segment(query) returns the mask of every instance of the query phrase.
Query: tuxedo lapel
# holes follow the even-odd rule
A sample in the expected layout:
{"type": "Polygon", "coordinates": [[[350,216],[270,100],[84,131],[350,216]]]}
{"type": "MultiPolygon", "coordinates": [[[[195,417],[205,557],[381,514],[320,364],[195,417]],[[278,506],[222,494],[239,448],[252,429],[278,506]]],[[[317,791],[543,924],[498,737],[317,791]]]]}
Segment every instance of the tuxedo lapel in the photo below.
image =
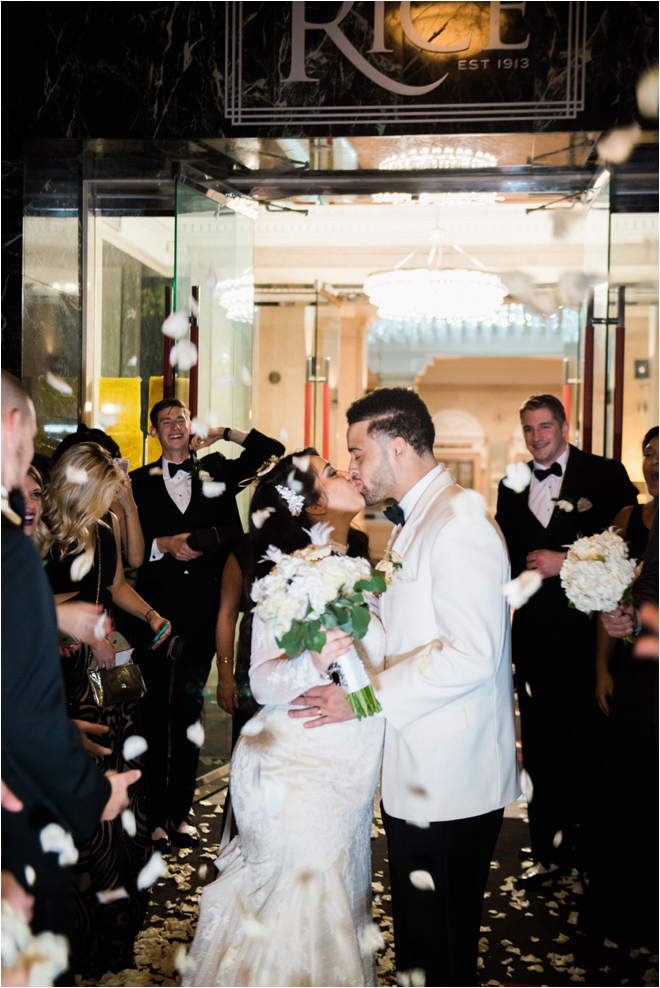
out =
{"type": "Polygon", "coordinates": [[[393,543],[392,547],[398,554],[403,555],[419,527],[423,524],[425,517],[438,495],[444,490],[455,483],[454,476],[444,467],[425,490],[415,505],[404,526],[401,527],[393,543]]]}

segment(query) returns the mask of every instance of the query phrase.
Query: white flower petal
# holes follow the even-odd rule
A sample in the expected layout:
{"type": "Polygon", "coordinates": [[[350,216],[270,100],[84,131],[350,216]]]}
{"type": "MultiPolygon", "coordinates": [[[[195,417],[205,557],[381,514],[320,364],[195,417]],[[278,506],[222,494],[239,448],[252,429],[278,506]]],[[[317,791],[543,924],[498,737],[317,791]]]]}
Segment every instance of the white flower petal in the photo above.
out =
{"type": "Polygon", "coordinates": [[[161,331],[165,336],[178,340],[187,335],[189,329],[190,323],[187,313],[180,311],[176,311],[166,318],[162,324],[161,331]]]}
{"type": "Polygon", "coordinates": [[[189,370],[197,364],[198,360],[198,356],[197,347],[190,340],[182,339],[171,348],[169,360],[172,366],[176,366],[182,371],[189,370]]]}
{"type": "Polygon", "coordinates": [[[531,803],[533,798],[533,784],[528,772],[523,768],[520,773],[520,779],[521,789],[528,803],[531,803]]]}
{"type": "Polygon", "coordinates": [[[506,468],[506,475],[502,482],[504,486],[508,487],[517,493],[521,493],[529,486],[532,476],[532,472],[527,463],[521,461],[516,463],[509,463],[506,468]]]}
{"type": "Polygon", "coordinates": [[[249,369],[244,365],[241,369],[241,377],[243,384],[249,387],[252,383],[252,378],[249,369]]]}
{"type": "Polygon", "coordinates": [[[235,381],[235,377],[231,376],[221,377],[216,378],[215,385],[216,388],[221,388],[226,387],[232,385],[235,381]]]}
{"type": "Polygon", "coordinates": [[[143,889],[150,888],[158,879],[167,873],[167,866],[164,861],[161,852],[155,851],[147,863],[138,874],[137,879],[137,889],[143,889]]]}
{"type": "Polygon", "coordinates": [[[137,366],[138,360],[138,356],[136,355],[132,355],[127,362],[127,363],[129,367],[133,367],[137,366]]]}
{"type": "Polygon", "coordinates": [[[137,832],[136,820],[133,812],[127,808],[122,812],[121,817],[123,829],[130,837],[134,837],[137,832]]]}
{"type": "Polygon", "coordinates": [[[46,380],[49,386],[60,393],[67,395],[73,395],[73,388],[65,381],[61,378],[53,374],[49,371],[46,375],[46,380]]]}
{"type": "Polygon", "coordinates": [[[163,474],[163,469],[157,466],[152,468],[149,471],[149,475],[152,476],[162,476],[163,474]]]}
{"type": "Polygon", "coordinates": [[[203,746],[205,737],[205,733],[200,720],[198,720],[187,728],[186,734],[189,741],[199,748],[203,746]]]}
{"type": "Polygon", "coordinates": [[[554,848],[558,848],[561,844],[563,840],[563,833],[560,829],[554,835],[552,843],[554,848]]]}
{"type": "Polygon", "coordinates": [[[412,826],[416,827],[420,829],[426,829],[430,828],[430,821],[412,820],[405,820],[406,824],[412,826]]]}
{"type": "Polygon", "coordinates": [[[301,472],[305,473],[309,470],[310,460],[310,455],[299,456],[293,456],[292,461],[293,466],[297,468],[301,472]]]}
{"type": "Polygon", "coordinates": [[[569,513],[574,510],[574,505],[569,501],[562,499],[558,499],[556,503],[557,507],[564,512],[569,513]]]}
{"type": "Polygon", "coordinates": [[[88,480],[88,473],[83,469],[74,467],[73,465],[68,465],[66,469],[66,478],[68,482],[78,485],[85,484],[88,480]]]}
{"type": "Polygon", "coordinates": [[[108,613],[104,610],[97,620],[94,627],[93,632],[94,637],[98,640],[105,638],[107,634],[108,613]]]}
{"type": "Polygon", "coordinates": [[[620,164],[626,161],[643,134],[639,124],[635,123],[628,126],[614,129],[600,139],[597,143],[597,149],[600,160],[614,164],[620,164]]]}
{"type": "Polygon", "coordinates": [[[192,419],[190,427],[190,433],[197,436],[203,440],[208,437],[209,427],[205,421],[202,421],[196,417],[192,419]]]}
{"type": "Polygon", "coordinates": [[[280,431],[280,439],[282,443],[286,444],[287,441],[288,443],[289,435],[288,431],[286,428],[282,428],[280,431]]]}
{"type": "Polygon", "coordinates": [[[659,102],[659,80],[658,65],[645,71],[638,81],[636,89],[638,107],[641,115],[650,119],[654,119],[658,117],[659,102]]]}
{"type": "Polygon", "coordinates": [[[275,512],[274,508],[269,506],[263,509],[260,509],[252,513],[251,518],[253,524],[257,529],[261,529],[271,514],[275,512]]]}
{"type": "Polygon", "coordinates": [[[106,904],[124,899],[129,898],[128,893],[124,887],[118,887],[118,888],[101,891],[96,893],[97,900],[102,904],[106,904]]]}
{"type": "Polygon", "coordinates": [[[422,870],[414,870],[409,875],[411,883],[417,888],[421,890],[435,890],[435,885],[432,877],[429,872],[422,870]]]}
{"type": "Polygon", "coordinates": [[[224,482],[210,481],[203,481],[202,486],[202,492],[204,497],[211,498],[217,497],[223,494],[226,489],[226,485],[224,482]]]}
{"type": "Polygon", "coordinates": [[[518,299],[523,303],[528,303],[532,298],[534,291],[534,284],[531,278],[523,272],[517,270],[499,275],[511,295],[518,299]]]}
{"type": "Polygon", "coordinates": [[[214,291],[217,285],[218,281],[217,274],[213,266],[210,266],[205,279],[205,285],[212,291],[214,291]]]}
{"type": "Polygon", "coordinates": [[[540,574],[537,570],[524,570],[516,579],[509,581],[503,585],[502,591],[512,609],[518,609],[524,605],[542,586],[543,580],[540,574]]]}
{"type": "Polygon", "coordinates": [[[189,960],[186,948],[182,943],[177,948],[174,955],[174,964],[175,970],[184,975],[191,964],[190,960],[189,960]]]}
{"type": "Polygon", "coordinates": [[[303,488],[303,484],[295,478],[295,474],[292,469],[287,476],[287,485],[290,489],[296,493],[300,493],[303,488]]]}
{"type": "Polygon", "coordinates": [[[138,735],[134,735],[127,738],[124,743],[122,752],[125,760],[130,761],[142,755],[148,748],[147,742],[144,737],[138,735]]]}
{"type": "Polygon", "coordinates": [[[487,512],[487,506],[485,501],[481,494],[477,491],[472,489],[466,489],[461,491],[452,498],[452,507],[454,514],[467,520],[470,521],[486,516],[487,512]]]}
{"type": "Polygon", "coordinates": [[[203,880],[207,877],[208,871],[208,866],[206,863],[202,863],[198,869],[198,873],[199,877],[203,880]]]}
{"type": "Polygon", "coordinates": [[[378,926],[374,923],[367,923],[359,935],[359,941],[362,952],[366,955],[372,954],[385,948],[385,942],[378,926]]]}
{"type": "Polygon", "coordinates": [[[325,546],[329,544],[330,536],[334,529],[334,527],[328,523],[315,523],[310,530],[304,529],[305,532],[310,536],[311,544],[315,546],[325,546]]]}
{"type": "Polygon", "coordinates": [[[204,414],[204,420],[209,428],[217,428],[219,424],[219,419],[217,414],[214,410],[210,409],[204,414]]]}
{"type": "Polygon", "coordinates": [[[221,973],[234,965],[239,950],[238,946],[232,946],[228,947],[223,956],[219,966],[219,970],[221,973]]]}
{"type": "Polygon", "coordinates": [[[101,413],[99,413],[99,422],[103,429],[108,429],[113,427],[118,422],[118,418],[116,415],[112,415],[101,413]]]}
{"type": "Polygon", "coordinates": [[[264,719],[255,717],[250,718],[242,728],[240,733],[244,736],[256,736],[263,732],[266,725],[264,719]]]}
{"type": "Polygon", "coordinates": [[[30,865],[26,864],[24,868],[25,879],[28,886],[32,886],[36,879],[36,873],[34,868],[30,865]]]}
{"type": "Polygon", "coordinates": [[[525,689],[527,693],[530,698],[532,697],[532,691],[529,682],[525,682],[525,689]]]}
{"type": "Polygon", "coordinates": [[[40,831],[40,842],[44,852],[54,852],[59,854],[59,865],[64,866],[77,863],[79,853],[74,844],[71,834],[67,832],[57,823],[50,823],[40,831]]]}
{"type": "Polygon", "coordinates": [[[73,582],[80,582],[91,570],[94,564],[94,548],[89,548],[82,553],[76,556],[73,560],[70,567],[70,577],[73,582]]]}

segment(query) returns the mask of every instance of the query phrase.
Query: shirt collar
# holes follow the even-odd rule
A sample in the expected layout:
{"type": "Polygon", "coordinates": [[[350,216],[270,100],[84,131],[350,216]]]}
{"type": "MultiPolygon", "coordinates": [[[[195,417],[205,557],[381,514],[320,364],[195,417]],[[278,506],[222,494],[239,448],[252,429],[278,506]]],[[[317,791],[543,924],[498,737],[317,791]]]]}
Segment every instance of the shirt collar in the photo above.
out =
{"type": "Polygon", "coordinates": [[[440,464],[438,464],[421,478],[404,496],[399,503],[400,508],[403,510],[405,518],[407,519],[424,492],[432,482],[433,480],[445,468],[440,464]]]}
{"type": "MultiPolygon", "coordinates": [[[[561,455],[555,462],[561,466],[562,470],[562,477],[565,473],[570,451],[570,446],[567,442],[566,448],[561,455]]],[[[544,464],[537,463],[537,461],[533,459],[533,469],[547,470],[548,466],[544,464]]]]}

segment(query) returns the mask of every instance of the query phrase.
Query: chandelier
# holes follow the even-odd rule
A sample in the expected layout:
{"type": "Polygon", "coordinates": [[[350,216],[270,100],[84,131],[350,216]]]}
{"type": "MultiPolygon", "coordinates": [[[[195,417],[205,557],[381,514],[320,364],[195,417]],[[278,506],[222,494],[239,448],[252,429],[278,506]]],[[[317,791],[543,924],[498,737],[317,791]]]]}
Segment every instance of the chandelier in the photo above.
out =
{"type": "Polygon", "coordinates": [[[484,272],[461,269],[442,269],[417,268],[393,270],[370,275],[365,281],[364,290],[378,310],[379,317],[397,320],[430,320],[434,319],[451,320],[483,320],[494,314],[507,294],[507,289],[496,275],[484,272]]]}
{"type": "Polygon", "coordinates": [[[218,282],[215,293],[222,308],[226,310],[228,317],[231,321],[253,323],[254,302],[254,274],[244,274],[240,277],[227,279],[218,282]]]}
{"type": "Polygon", "coordinates": [[[472,169],[496,166],[498,159],[493,155],[479,151],[474,152],[469,149],[445,147],[422,148],[414,148],[398,154],[387,157],[379,163],[379,170],[404,170],[441,169],[472,169]]]}
{"type": "MultiPolygon", "coordinates": [[[[464,192],[450,192],[420,193],[416,201],[423,205],[443,204],[450,205],[456,205],[492,203],[505,200],[495,192],[466,191],[464,192]]],[[[410,202],[414,199],[411,193],[398,192],[400,193],[374,193],[371,197],[373,202],[382,203],[388,203],[396,205],[410,202]]]]}

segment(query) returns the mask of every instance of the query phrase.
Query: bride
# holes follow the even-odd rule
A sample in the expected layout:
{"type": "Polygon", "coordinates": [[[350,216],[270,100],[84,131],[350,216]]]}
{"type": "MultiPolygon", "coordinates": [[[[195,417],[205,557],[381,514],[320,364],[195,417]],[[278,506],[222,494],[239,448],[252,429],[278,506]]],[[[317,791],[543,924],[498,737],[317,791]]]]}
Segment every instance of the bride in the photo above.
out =
{"type": "MultiPolygon", "coordinates": [[[[231,798],[239,833],[217,858],[218,878],[201,895],[199,923],[182,984],[188,986],[343,986],[378,984],[367,927],[372,922],[370,848],[373,796],[380,764],[385,719],[379,716],[326,726],[323,731],[305,729],[302,720],[288,717],[289,702],[311,687],[327,683],[326,668],[350,647],[352,640],[337,628],[330,632],[322,653],[305,652],[290,660],[258,618],[253,618],[250,678],[253,695],[264,708],[245,726],[231,761],[231,798]]],[[[256,565],[253,577],[262,577],[273,564],[261,558],[270,543],[288,553],[310,543],[306,530],[317,522],[328,522],[334,529],[331,545],[336,553],[366,556],[367,539],[349,524],[365,503],[349,478],[311,451],[285,457],[261,478],[252,500],[250,534],[256,565]]],[[[354,643],[370,675],[382,669],[385,641],[381,623],[373,614],[366,637],[354,643]]]]}

